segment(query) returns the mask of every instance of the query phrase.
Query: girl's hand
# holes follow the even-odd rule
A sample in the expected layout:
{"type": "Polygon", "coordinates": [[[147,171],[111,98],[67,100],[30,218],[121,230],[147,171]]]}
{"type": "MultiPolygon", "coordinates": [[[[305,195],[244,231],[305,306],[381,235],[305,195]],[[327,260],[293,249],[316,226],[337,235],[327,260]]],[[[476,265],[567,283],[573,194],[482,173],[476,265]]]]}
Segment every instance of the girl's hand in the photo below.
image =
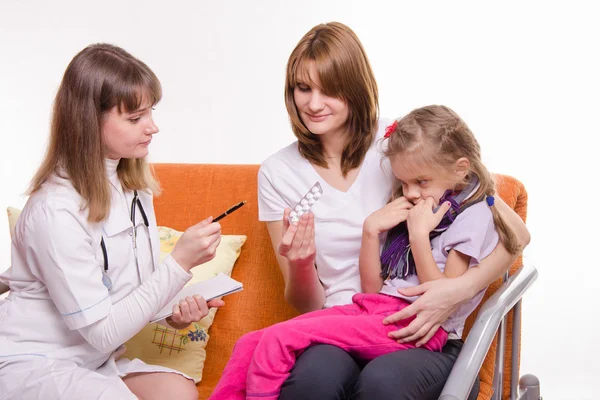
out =
{"type": "Polygon", "coordinates": [[[217,247],[221,239],[221,227],[219,223],[212,223],[212,216],[197,224],[188,228],[178,240],[171,254],[174,260],[184,269],[189,272],[194,267],[212,260],[215,256],[217,247]]]}
{"type": "Polygon", "coordinates": [[[406,220],[409,233],[414,236],[418,236],[419,235],[428,237],[429,233],[437,227],[450,207],[450,202],[441,203],[438,209],[434,214],[433,209],[435,205],[434,199],[430,197],[425,200],[419,201],[410,211],[406,220]]]}
{"type": "Polygon", "coordinates": [[[374,212],[366,218],[363,227],[363,231],[375,235],[385,232],[407,219],[409,212],[414,205],[404,197],[401,197],[394,200],[378,210],[374,212]]]}
{"type": "Polygon", "coordinates": [[[192,296],[189,296],[184,299],[181,299],[179,303],[173,306],[173,315],[167,318],[167,323],[176,329],[183,329],[190,325],[191,323],[199,321],[207,315],[209,311],[209,308],[216,307],[220,307],[224,305],[224,301],[217,299],[213,299],[207,303],[203,297],[196,295],[192,296]]]}
{"type": "Polygon", "coordinates": [[[314,229],[314,215],[311,213],[303,214],[298,222],[290,225],[288,218],[291,210],[287,207],[284,211],[283,222],[282,238],[278,246],[278,251],[280,255],[286,257],[291,265],[302,266],[308,266],[313,267],[316,256],[315,238],[314,229]]]}
{"type": "Polygon", "coordinates": [[[459,277],[429,281],[414,287],[403,289],[398,289],[399,293],[405,296],[420,296],[417,300],[402,310],[383,319],[384,326],[416,315],[415,319],[407,326],[397,331],[390,332],[389,336],[401,343],[417,341],[416,346],[419,347],[429,341],[438,329],[458,308],[461,304],[471,298],[462,286],[462,281],[459,277]]]}

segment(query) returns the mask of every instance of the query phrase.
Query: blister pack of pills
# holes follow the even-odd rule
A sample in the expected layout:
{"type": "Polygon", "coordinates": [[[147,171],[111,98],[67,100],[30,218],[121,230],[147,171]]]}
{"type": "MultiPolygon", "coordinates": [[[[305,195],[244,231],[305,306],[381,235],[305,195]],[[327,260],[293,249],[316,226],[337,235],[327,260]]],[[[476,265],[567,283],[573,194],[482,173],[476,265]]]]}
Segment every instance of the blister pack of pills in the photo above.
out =
{"type": "Polygon", "coordinates": [[[312,207],[319,199],[323,195],[323,190],[319,182],[316,182],[311,188],[303,197],[292,210],[289,216],[289,222],[291,223],[298,222],[301,216],[309,212],[312,207]]]}

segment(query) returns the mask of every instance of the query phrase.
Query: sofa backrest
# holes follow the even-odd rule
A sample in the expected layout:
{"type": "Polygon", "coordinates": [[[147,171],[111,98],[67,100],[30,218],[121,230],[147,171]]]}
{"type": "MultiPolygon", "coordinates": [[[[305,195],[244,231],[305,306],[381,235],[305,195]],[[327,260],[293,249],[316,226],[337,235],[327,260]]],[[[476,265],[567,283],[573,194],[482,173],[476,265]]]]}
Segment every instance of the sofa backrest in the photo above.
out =
{"type": "MultiPolygon", "coordinates": [[[[258,221],[257,195],[257,179],[258,165],[178,164],[153,164],[164,192],[154,200],[158,223],[181,231],[211,215],[216,216],[232,205],[247,199],[247,204],[221,221],[223,234],[246,234],[248,239],[234,268],[232,276],[244,284],[244,291],[225,298],[227,305],[218,312],[209,333],[211,337],[207,347],[207,358],[202,381],[199,385],[200,399],[208,398],[219,378],[237,339],[246,332],[259,329],[290,318],[298,314],[285,301],[283,295],[283,282],[265,224],[258,221]]],[[[496,175],[498,191],[508,205],[514,209],[525,221],[527,209],[527,193],[520,182],[510,176],[496,175]]],[[[480,373],[481,385],[480,398],[490,398],[496,350],[493,342],[480,373]]],[[[506,340],[505,381],[504,388],[508,391],[510,379],[510,363],[512,339],[510,335],[514,318],[510,312],[506,340]]],[[[465,337],[473,323],[476,312],[466,321],[465,337]]],[[[502,283],[500,279],[489,288],[486,298],[502,283]]],[[[510,273],[515,271],[522,262],[518,259],[510,273]]]]}

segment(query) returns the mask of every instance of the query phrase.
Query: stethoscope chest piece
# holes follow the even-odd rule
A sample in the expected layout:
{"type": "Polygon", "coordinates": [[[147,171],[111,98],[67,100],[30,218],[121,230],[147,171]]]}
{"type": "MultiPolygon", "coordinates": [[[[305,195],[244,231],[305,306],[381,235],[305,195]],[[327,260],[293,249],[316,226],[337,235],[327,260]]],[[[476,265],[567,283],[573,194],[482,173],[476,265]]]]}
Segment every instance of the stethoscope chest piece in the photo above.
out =
{"type": "Polygon", "coordinates": [[[102,273],[102,282],[107,289],[107,290],[111,290],[112,286],[112,282],[106,271],[103,270],[102,273]]]}

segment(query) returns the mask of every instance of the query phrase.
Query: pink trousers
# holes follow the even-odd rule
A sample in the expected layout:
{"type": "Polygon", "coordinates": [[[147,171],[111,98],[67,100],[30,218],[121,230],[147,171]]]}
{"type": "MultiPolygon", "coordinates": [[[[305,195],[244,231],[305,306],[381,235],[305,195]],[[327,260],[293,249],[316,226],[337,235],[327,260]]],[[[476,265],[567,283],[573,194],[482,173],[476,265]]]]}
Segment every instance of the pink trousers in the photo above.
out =
{"type": "MultiPolygon", "coordinates": [[[[394,324],[382,325],[383,318],[405,308],[409,303],[402,299],[381,294],[355,294],[352,300],[352,304],[314,311],[258,331],[251,332],[241,337],[236,344],[231,357],[220,380],[210,398],[211,400],[256,399],[277,399],[282,385],[288,377],[298,356],[310,346],[318,344],[327,344],[339,347],[358,359],[369,361],[381,355],[400,350],[414,348],[416,343],[399,343],[388,337],[388,333],[407,326],[413,318],[400,321],[394,324]]],[[[447,339],[447,334],[441,327],[423,347],[432,351],[441,351],[447,339]]]]}

